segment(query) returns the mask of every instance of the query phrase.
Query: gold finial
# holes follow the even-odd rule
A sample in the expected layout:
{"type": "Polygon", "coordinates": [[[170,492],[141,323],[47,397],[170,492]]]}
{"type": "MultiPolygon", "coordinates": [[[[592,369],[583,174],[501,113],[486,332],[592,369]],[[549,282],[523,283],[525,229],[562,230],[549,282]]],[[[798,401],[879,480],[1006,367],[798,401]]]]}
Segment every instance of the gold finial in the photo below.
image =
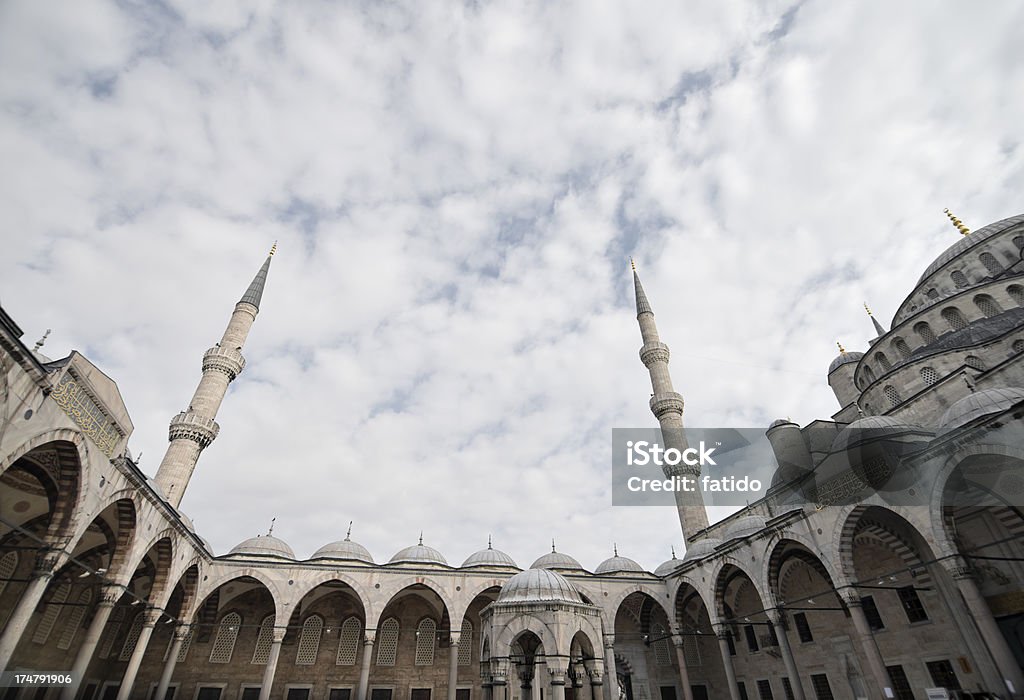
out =
{"type": "Polygon", "coordinates": [[[634,272],[636,272],[636,267],[635,262],[632,257],[630,257],[630,261],[632,270],[634,272]]]}
{"type": "Polygon", "coordinates": [[[837,345],[840,352],[845,354],[847,352],[846,351],[842,344],[838,341],[837,340],[837,345]]]}
{"type": "Polygon", "coordinates": [[[873,315],[871,311],[866,302],[864,302],[864,307],[868,315],[871,316],[873,315]]]}
{"type": "Polygon", "coordinates": [[[352,529],[353,521],[350,520],[345,540],[350,542],[350,538],[352,529]]]}
{"type": "Polygon", "coordinates": [[[965,236],[970,234],[970,229],[964,225],[962,221],[952,214],[950,210],[947,208],[943,211],[961,234],[965,236]]]}
{"type": "Polygon", "coordinates": [[[269,257],[271,257],[275,254],[277,246],[277,241],[275,241],[272,246],[269,253],[269,257]]]}

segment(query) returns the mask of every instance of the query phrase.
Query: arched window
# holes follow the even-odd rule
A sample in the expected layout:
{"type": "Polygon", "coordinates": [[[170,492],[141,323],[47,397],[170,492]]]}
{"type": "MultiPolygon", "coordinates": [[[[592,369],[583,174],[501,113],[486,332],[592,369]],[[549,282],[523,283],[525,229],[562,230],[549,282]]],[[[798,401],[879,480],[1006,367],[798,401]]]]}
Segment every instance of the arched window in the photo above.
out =
{"type": "Polygon", "coordinates": [[[941,315],[953,331],[961,330],[967,327],[967,322],[957,307],[947,307],[942,310],[941,315]]]}
{"type": "Polygon", "coordinates": [[[987,252],[983,252],[979,257],[982,263],[991,275],[998,275],[1003,271],[1003,267],[991,253],[987,252]]]}
{"type": "Polygon", "coordinates": [[[664,627],[660,624],[656,623],[651,627],[652,640],[650,643],[654,646],[655,654],[656,666],[666,666],[670,665],[670,656],[668,643],[668,639],[664,627]]]}
{"type": "Polygon", "coordinates": [[[984,362],[976,356],[970,355],[965,358],[965,365],[966,365],[980,371],[984,371],[985,367],[984,362]]]}
{"type": "Polygon", "coordinates": [[[394,618],[390,618],[383,623],[380,630],[377,647],[377,666],[394,666],[396,661],[397,649],[399,633],[399,622],[394,618]]]}
{"type": "Polygon", "coordinates": [[[426,666],[433,665],[434,659],[434,651],[436,644],[436,623],[430,618],[425,618],[419,623],[416,634],[415,666],[426,666]]]}
{"type": "Polygon", "coordinates": [[[111,652],[115,640],[126,616],[125,608],[119,606],[114,608],[110,620],[105,628],[100,646],[99,656],[103,659],[107,659],[111,652]]]}
{"type": "Polygon", "coordinates": [[[985,317],[992,317],[1002,313],[1002,309],[998,304],[991,296],[984,294],[980,294],[974,297],[973,301],[985,317]]]}
{"type": "Polygon", "coordinates": [[[929,299],[935,300],[939,298],[939,292],[934,288],[930,288],[926,293],[929,299]]]}
{"type": "Polygon", "coordinates": [[[260,625],[252,658],[251,664],[265,665],[268,661],[273,642],[275,615],[271,614],[264,617],[260,625]]]}
{"type": "Polygon", "coordinates": [[[48,605],[46,606],[32,639],[33,642],[41,645],[46,643],[49,637],[71,589],[70,583],[66,582],[62,582],[56,587],[48,605]]]}
{"type": "Polygon", "coordinates": [[[315,664],[323,629],[324,619],[318,615],[311,615],[304,621],[296,656],[296,665],[311,665],[315,664]]]}
{"type": "Polygon", "coordinates": [[[339,638],[339,642],[336,659],[336,665],[345,665],[350,666],[356,663],[359,644],[361,640],[362,625],[359,619],[353,616],[349,616],[342,624],[339,638]]]}
{"type": "Polygon", "coordinates": [[[911,350],[903,338],[897,337],[893,339],[892,345],[895,350],[900,356],[901,358],[905,359],[909,358],[911,354],[911,350]]]}
{"type": "Polygon", "coordinates": [[[912,327],[921,339],[924,345],[928,345],[936,341],[936,337],[930,326],[927,322],[919,322],[912,327]]]}
{"type": "Polygon", "coordinates": [[[875,382],[875,376],[873,371],[870,366],[865,365],[863,369],[863,375],[866,383],[869,384],[875,382]]]}
{"type": "Polygon", "coordinates": [[[121,651],[118,658],[119,661],[128,661],[134,651],[142,630],[145,616],[140,611],[135,617],[123,644],[121,651]]]}
{"type": "Polygon", "coordinates": [[[1024,340],[1015,340],[1012,345],[1012,349],[1013,353],[1018,354],[1024,352],[1024,340]]]}
{"type": "Polygon", "coordinates": [[[888,385],[884,387],[883,392],[889,401],[891,406],[894,407],[898,405],[901,401],[900,395],[896,389],[892,385],[888,385]]]}
{"type": "Polygon", "coordinates": [[[1024,249],[1024,236],[1017,236],[1012,239],[1014,244],[1019,250],[1024,249]]]}
{"type": "Polygon", "coordinates": [[[473,628],[472,624],[468,619],[464,619],[462,624],[459,642],[458,659],[458,666],[468,666],[472,664],[473,640],[473,628]]]}
{"type": "Polygon", "coordinates": [[[12,579],[17,568],[18,562],[18,556],[16,552],[10,551],[0,558],[0,594],[2,594],[6,587],[8,581],[12,579]]]}
{"type": "Polygon", "coordinates": [[[964,288],[968,286],[968,281],[963,272],[959,270],[951,271],[951,278],[954,284],[958,288],[964,288]]]}
{"type": "Polygon", "coordinates": [[[57,645],[57,649],[66,650],[70,648],[85,615],[92,601],[92,590],[86,589],[80,593],[76,605],[72,610],[63,630],[57,645]]]}
{"type": "Polygon", "coordinates": [[[931,367],[924,367],[920,369],[920,374],[925,384],[929,386],[935,384],[939,379],[938,371],[931,367]]]}
{"type": "Polygon", "coordinates": [[[887,357],[882,352],[878,352],[876,356],[876,360],[880,368],[883,372],[887,371],[891,368],[891,364],[887,357]]]}
{"type": "Polygon", "coordinates": [[[1024,287],[1017,285],[1011,285],[1007,288],[1007,292],[1013,301],[1019,306],[1024,306],[1024,287]]]}
{"type": "Polygon", "coordinates": [[[211,651],[209,659],[209,663],[230,663],[242,620],[238,613],[229,613],[222,618],[211,651]]]}

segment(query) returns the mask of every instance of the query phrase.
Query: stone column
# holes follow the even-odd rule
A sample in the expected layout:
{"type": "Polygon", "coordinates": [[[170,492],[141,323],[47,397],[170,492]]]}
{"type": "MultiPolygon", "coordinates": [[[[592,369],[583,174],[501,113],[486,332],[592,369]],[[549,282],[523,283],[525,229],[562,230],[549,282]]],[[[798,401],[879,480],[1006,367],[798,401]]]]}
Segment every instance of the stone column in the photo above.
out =
{"type": "Polygon", "coordinates": [[[37,560],[29,582],[13,610],[0,637],[0,672],[6,670],[18,644],[30,620],[56,571],[67,561],[67,555],[57,549],[43,549],[37,555],[37,560]]]}
{"type": "Polygon", "coordinates": [[[673,634],[672,640],[676,653],[677,663],[679,667],[679,673],[682,690],[682,695],[684,700],[693,700],[692,689],[689,681],[688,672],[684,651],[684,639],[682,635],[678,634],[673,634]]]}
{"type": "Polygon", "coordinates": [[[456,700],[456,694],[458,678],[458,663],[460,636],[462,632],[451,631],[449,650],[449,663],[447,700],[456,700]]]}
{"type": "Polygon", "coordinates": [[[781,610],[775,610],[768,613],[769,619],[775,632],[795,700],[806,700],[806,697],[788,638],[786,632],[785,612],[781,610]]]}
{"type": "Polygon", "coordinates": [[[107,584],[102,587],[99,600],[91,622],[82,643],[77,652],[70,672],[72,680],[71,684],[63,687],[60,696],[61,700],[74,700],[82,680],[86,674],[97,645],[105,629],[114,606],[124,593],[125,588],[116,584],[107,584]]]}
{"type": "Polygon", "coordinates": [[[262,679],[259,700],[269,700],[276,672],[276,666],[279,658],[283,640],[287,630],[275,627],[273,631],[273,638],[266,665],[262,679]]]}
{"type": "Polygon", "coordinates": [[[550,700],[565,700],[566,669],[560,665],[561,661],[555,661],[554,664],[548,660],[548,671],[550,678],[550,700]]]}
{"type": "Polygon", "coordinates": [[[375,639],[375,630],[366,630],[364,637],[362,663],[358,688],[357,693],[357,700],[366,700],[368,691],[368,687],[370,668],[372,660],[372,652],[375,639]]]}
{"type": "Polygon", "coordinates": [[[493,700],[507,700],[507,684],[506,675],[499,673],[492,676],[492,696],[493,700]]]}
{"type": "Polygon", "coordinates": [[[717,635],[724,668],[729,689],[732,700],[741,700],[741,699],[730,652],[728,640],[731,633],[727,625],[719,625],[717,629],[717,635]]]}
{"type": "Polygon", "coordinates": [[[1024,696],[1024,675],[996,622],[975,581],[971,570],[965,564],[945,565],[962,596],[970,616],[974,621],[985,645],[1001,677],[1003,688],[1013,698],[1024,696]]]}
{"type": "Polygon", "coordinates": [[[150,640],[156,623],[162,613],[156,610],[148,610],[143,613],[144,617],[143,625],[123,676],[121,682],[116,700],[129,700],[134,687],[136,677],[150,640]]]}
{"type": "Polygon", "coordinates": [[[572,682],[574,700],[592,700],[588,690],[584,697],[584,680],[587,676],[582,660],[578,660],[570,664],[568,678],[572,682]]]}
{"type": "Polygon", "coordinates": [[[874,691],[876,698],[887,699],[893,693],[884,663],[863,610],[859,594],[855,591],[848,590],[841,595],[849,611],[861,649],[867,660],[871,675],[874,681],[874,691]]]}
{"type": "Polygon", "coordinates": [[[173,636],[173,640],[154,696],[154,700],[164,700],[168,688],[171,681],[179,653],[184,640],[188,634],[190,627],[188,624],[176,626],[173,636]]]}
{"type": "Polygon", "coordinates": [[[606,681],[604,685],[604,694],[605,700],[618,700],[616,691],[617,687],[617,678],[614,645],[615,638],[614,634],[606,634],[604,636],[605,665],[606,681]]]}
{"type": "Polygon", "coordinates": [[[602,700],[603,696],[603,677],[601,668],[598,659],[590,660],[583,662],[589,679],[590,691],[590,696],[589,700],[602,700]]]}

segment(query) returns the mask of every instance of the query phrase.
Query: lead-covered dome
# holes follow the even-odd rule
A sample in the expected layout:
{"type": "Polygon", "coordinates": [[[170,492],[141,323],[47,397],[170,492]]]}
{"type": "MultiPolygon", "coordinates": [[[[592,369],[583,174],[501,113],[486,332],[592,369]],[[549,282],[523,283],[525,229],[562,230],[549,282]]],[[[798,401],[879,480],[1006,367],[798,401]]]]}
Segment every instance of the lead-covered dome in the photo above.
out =
{"type": "Polygon", "coordinates": [[[613,557],[607,559],[597,566],[594,572],[596,574],[601,574],[624,573],[629,572],[644,573],[643,567],[630,558],[619,556],[616,547],[613,551],[613,557]]]}
{"type": "Polygon", "coordinates": [[[830,374],[841,366],[846,364],[850,364],[858,362],[862,359],[864,355],[862,352],[854,351],[843,351],[836,357],[833,360],[829,366],[828,373],[830,374]]]}
{"type": "Polygon", "coordinates": [[[389,563],[394,564],[404,563],[415,564],[438,564],[446,566],[449,565],[443,555],[437,550],[422,543],[422,536],[418,544],[402,549],[391,558],[389,563]]]}
{"type": "Polygon", "coordinates": [[[940,420],[937,433],[942,435],[969,424],[984,416],[1001,413],[1024,400],[1024,389],[1017,387],[1007,387],[990,389],[974,392],[958,400],[947,409],[940,420]]]}
{"type": "Polygon", "coordinates": [[[890,416],[867,416],[852,422],[841,431],[832,442],[832,452],[840,452],[864,443],[881,439],[891,439],[903,435],[927,433],[924,428],[910,424],[890,416]]]}
{"type": "Polygon", "coordinates": [[[714,552],[715,548],[722,544],[722,540],[717,538],[710,537],[706,537],[688,545],[683,558],[683,562],[689,561],[706,557],[714,552]]]}
{"type": "Polygon", "coordinates": [[[507,581],[502,587],[498,597],[498,602],[563,602],[579,604],[584,602],[579,593],[571,583],[559,574],[549,569],[532,568],[517,574],[507,581]]]}
{"type": "Polygon", "coordinates": [[[574,571],[584,571],[582,565],[574,558],[566,554],[557,552],[553,543],[551,552],[544,555],[534,561],[530,568],[533,569],[558,569],[574,571]]]}
{"type": "Polygon", "coordinates": [[[248,555],[266,557],[273,557],[294,560],[295,556],[293,551],[289,545],[280,539],[269,534],[254,537],[246,540],[231,549],[228,555],[248,555]]]}
{"type": "Polygon", "coordinates": [[[995,222],[962,237],[937,257],[925,270],[918,281],[919,284],[948,263],[971,248],[1008,229],[1024,222],[1024,215],[1019,215],[995,222]]]}
{"type": "Polygon", "coordinates": [[[518,568],[514,560],[507,554],[499,550],[494,549],[489,539],[488,548],[476,552],[470,555],[463,563],[461,568],[483,567],[518,568]]]}
{"type": "Polygon", "coordinates": [[[333,559],[357,561],[373,564],[374,562],[373,557],[366,548],[350,539],[349,535],[343,540],[330,543],[325,545],[319,549],[312,555],[311,559],[333,559]]]}
{"type": "Polygon", "coordinates": [[[759,515],[747,515],[737,519],[726,528],[725,535],[726,540],[746,537],[758,532],[766,527],[766,521],[764,517],[759,515]]]}
{"type": "Polygon", "coordinates": [[[682,561],[677,558],[675,551],[673,546],[671,559],[664,562],[655,569],[654,574],[660,577],[665,577],[671,573],[683,563],[682,561]]]}

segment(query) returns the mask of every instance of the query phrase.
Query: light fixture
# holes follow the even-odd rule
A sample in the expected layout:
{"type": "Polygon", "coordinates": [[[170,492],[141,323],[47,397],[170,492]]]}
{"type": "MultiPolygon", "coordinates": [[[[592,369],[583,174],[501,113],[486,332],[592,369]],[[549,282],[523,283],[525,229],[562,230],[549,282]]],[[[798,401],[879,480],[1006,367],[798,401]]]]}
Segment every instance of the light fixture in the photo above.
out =
{"type": "Polygon", "coordinates": [[[812,599],[807,599],[807,601],[806,602],[811,605],[814,605],[815,603],[816,602],[812,599]]]}
{"type": "Polygon", "coordinates": [[[92,574],[92,572],[88,570],[84,570],[80,575],[79,573],[78,578],[84,578],[92,574]]]}
{"type": "Polygon", "coordinates": [[[141,603],[141,600],[136,598],[129,604],[133,606],[138,605],[141,603]]]}

